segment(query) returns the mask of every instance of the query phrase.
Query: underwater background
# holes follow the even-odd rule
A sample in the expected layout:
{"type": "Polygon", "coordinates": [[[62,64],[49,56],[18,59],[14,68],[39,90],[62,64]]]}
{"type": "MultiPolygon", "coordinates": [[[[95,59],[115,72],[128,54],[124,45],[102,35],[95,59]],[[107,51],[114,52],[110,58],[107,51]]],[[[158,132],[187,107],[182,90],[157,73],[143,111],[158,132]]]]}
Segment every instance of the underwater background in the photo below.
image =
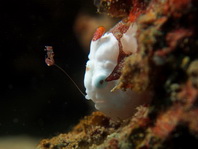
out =
{"type": "MultiPolygon", "coordinates": [[[[97,15],[92,0],[87,1],[79,0],[74,0],[70,1],[64,0],[31,0],[27,1],[23,0],[9,0],[1,2],[0,15],[1,20],[0,27],[0,50],[1,74],[0,113],[0,138],[4,139],[6,137],[23,135],[38,138],[50,137],[61,132],[65,132],[71,128],[74,124],[78,123],[79,119],[91,111],[90,105],[78,91],[68,78],[59,70],[55,67],[48,67],[44,61],[46,53],[44,51],[44,46],[53,46],[55,54],[55,60],[57,64],[67,71],[67,72],[84,92],[83,82],[85,65],[87,58],[88,50],[86,43],[84,47],[80,45],[79,41],[80,31],[85,30],[83,27],[78,27],[78,23],[77,19],[80,14],[92,14],[97,15]],[[82,49],[87,49],[87,53],[85,50],[82,49]]],[[[0,147],[1,149],[1,140],[0,147]]]]}

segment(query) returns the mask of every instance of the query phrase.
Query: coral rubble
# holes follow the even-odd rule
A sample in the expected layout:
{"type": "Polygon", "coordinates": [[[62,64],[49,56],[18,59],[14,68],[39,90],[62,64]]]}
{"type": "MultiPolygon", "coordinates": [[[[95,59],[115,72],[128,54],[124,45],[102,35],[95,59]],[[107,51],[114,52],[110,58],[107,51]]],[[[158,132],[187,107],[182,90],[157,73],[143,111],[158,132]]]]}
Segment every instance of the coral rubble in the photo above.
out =
{"type": "Polygon", "coordinates": [[[198,92],[198,50],[197,28],[198,30],[197,18],[198,0],[131,0],[119,0],[117,1],[127,4],[122,8],[111,0],[102,0],[96,1],[99,6],[99,11],[105,12],[112,16],[120,16],[124,17],[129,16],[129,19],[136,20],[138,27],[138,33],[137,37],[138,43],[138,52],[126,58],[124,64],[118,85],[113,90],[131,88],[133,91],[142,92],[149,89],[153,89],[153,99],[150,105],[138,107],[135,115],[128,119],[123,121],[114,121],[99,112],[95,112],[90,116],[85,117],[73,130],[66,134],[61,134],[51,139],[43,139],[36,149],[62,149],[77,148],[81,149],[85,148],[94,149],[128,149],[134,148],[139,149],[170,148],[188,148],[189,146],[198,147],[198,92]],[[106,5],[110,6],[102,9],[106,5]]]}

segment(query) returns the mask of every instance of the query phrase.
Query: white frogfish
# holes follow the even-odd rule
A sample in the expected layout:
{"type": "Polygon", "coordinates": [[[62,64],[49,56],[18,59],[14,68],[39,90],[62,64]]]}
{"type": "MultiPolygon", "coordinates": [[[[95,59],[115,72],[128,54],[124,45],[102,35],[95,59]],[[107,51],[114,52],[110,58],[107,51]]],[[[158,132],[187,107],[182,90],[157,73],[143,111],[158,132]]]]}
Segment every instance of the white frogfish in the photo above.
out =
{"type": "Polygon", "coordinates": [[[137,38],[136,40],[137,25],[134,23],[126,23],[120,22],[113,28],[108,32],[104,33],[104,28],[102,27],[98,28],[91,42],[90,48],[90,52],[88,57],[89,59],[86,65],[86,70],[84,80],[84,85],[86,89],[86,94],[85,99],[91,99],[95,104],[95,108],[100,111],[104,113],[114,119],[125,119],[133,115],[136,110],[136,107],[142,104],[147,103],[146,99],[147,93],[143,93],[139,94],[132,91],[128,88],[126,91],[120,90],[110,91],[117,85],[119,77],[121,72],[121,68],[125,57],[137,52],[137,38]]]}

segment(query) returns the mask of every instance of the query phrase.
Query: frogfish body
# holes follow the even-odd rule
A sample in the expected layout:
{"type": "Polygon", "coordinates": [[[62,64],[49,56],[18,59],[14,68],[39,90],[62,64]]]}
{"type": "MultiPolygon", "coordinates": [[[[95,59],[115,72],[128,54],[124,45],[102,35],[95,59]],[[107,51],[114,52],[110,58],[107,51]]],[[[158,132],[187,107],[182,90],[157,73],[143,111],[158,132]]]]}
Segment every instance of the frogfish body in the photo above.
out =
{"type": "Polygon", "coordinates": [[[86,90],[86,99],[91,99],[95,104],[95,108],[103,112],[108,116],[112,117],[114,119],[125,119],[133,115],[136,110],[136,107],[142,104],[147,103],[146,97],[148,93],[139,93],[133,92],[130,88],[125,91],[121,90],[110,91],[116,86],[121,73],[121,69],[124,59],[128,56],[137,52],[137,38],[136,40],[137,25],[134,23],[128,23],[120,22],[108,32],[104,33],[104,28],[98,28],[91,42],[90,51],[88,58],[89,58],[86,65],[86,70],[84,79],[84,83],[86,90]]]}

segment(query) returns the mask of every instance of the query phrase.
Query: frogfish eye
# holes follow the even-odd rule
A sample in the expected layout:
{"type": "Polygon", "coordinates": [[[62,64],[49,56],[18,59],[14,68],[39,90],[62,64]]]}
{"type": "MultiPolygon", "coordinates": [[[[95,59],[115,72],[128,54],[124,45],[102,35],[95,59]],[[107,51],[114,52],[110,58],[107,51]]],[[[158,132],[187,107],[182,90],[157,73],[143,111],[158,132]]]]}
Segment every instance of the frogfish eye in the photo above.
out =
{"type": "Polygon", "coordinates": [[[94,83],[93,81],[94,85],[94,87],[99,88],[104,88],[107,84],[106,80],[105,82],[106,76],[98,76],[94,79],[94,83]]]}

